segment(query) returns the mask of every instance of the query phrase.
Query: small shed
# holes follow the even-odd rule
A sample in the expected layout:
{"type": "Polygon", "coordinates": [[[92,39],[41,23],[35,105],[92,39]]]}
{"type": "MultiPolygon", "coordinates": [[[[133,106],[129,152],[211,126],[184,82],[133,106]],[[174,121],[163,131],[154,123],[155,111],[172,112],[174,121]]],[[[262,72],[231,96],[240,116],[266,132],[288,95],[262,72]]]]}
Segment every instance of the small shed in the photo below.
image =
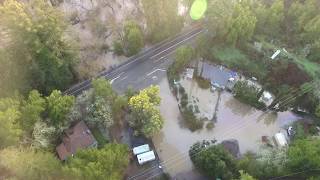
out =
{"type": "Polygon", "coordinates": [[[137,155],[138,163],[141,165],[147,162],[155,160],[155,155],[153,151],[148,151],[150,152],[147,152],[137,155]]]}
{"type": "Polygon", "coordinates": [[[148,144],[146,144],[136,147],[133,148],[133,154],[136,155],[144,153],[150,151],[150,148],[148,144]]]}

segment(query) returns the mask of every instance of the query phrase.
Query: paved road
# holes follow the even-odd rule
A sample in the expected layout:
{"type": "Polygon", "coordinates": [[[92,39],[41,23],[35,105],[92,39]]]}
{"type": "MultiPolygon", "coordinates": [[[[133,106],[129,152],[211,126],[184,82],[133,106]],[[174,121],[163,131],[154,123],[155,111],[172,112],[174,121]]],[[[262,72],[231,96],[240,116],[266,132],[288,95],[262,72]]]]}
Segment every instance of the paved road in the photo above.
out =
{"type": "MultiPolygon", "coordinates": [[[[165,72],[168,67],[173,61],[168,61],[166,57],[173,53],[176,48],[182,45],[187,43],[191,40],[198,35],[203,32],[201,27],[197,26],[188,31],[182,33],[178,35],[171,39],[166,40],[160,43],[137,55],[132,57],[125,63],[109,71],[104,71],[99,74],[98,77],[104,77],[110,80],[114,89],[119,93],[124,93],[129,86],[136,90],[142,89],[152,84],[157,84],[161,78],[167,72],[165,72]]],[[[91,87],[91,80],[88,80],[78,84],[67,90],[63,93],[70,95],[78,95],[91,87]]]]}
{"type": "MultiPolygon", "coordinates": [[[[171,63],[172,63],[174,58],[170,58],[169,56],[172,55],[179,46],[189,43],[192,40],[198,35],[203,32],[202,27],[195,27],[190,30],[186,32],[180,34],[171,39],[162,42],[141,53],[131,58],[125,63],[112,70],[108,71],[104,71],[99,74],[99,77],[104,77],[109,80],[113,87],[115,91],[121,94],[125,92],[129,86],[135,90],[140,90],[145,88],[153,84],[158,84],[162,79],[166,77],[166,71],[171,63]]],[[[147,171],[142,171],[128,178],[129,179],[142,180],[151,179],[157,176],[162,174],[162,168],[159,167],[159,160],[157,156],[158,161],[154,161],[149,163],[150,166],[155,168],[148,169],[147,171]]],[[[91,80],[87,80],[74,86],[63,93],[70,95],[78,95],[91,87],[91,80]]],[[[131,136],[130,141],[134,142],[131,136]]]]}

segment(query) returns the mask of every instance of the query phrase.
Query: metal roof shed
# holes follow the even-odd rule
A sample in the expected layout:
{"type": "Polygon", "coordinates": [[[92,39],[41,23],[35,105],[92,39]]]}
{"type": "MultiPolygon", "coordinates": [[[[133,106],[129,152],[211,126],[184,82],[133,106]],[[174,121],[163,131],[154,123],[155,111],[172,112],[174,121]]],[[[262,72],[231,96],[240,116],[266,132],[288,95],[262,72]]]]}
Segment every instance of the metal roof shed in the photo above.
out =
{"type": "Polygon", "coordinates": [[[150,151],[150,148],[148,144],[146,144],[136,147],[133,148],[133,154],[136,155],[144,153],[150,151]]]}
{"type": "Polygon", "coordinates": [[[155,160],[155,155],[153,151],[151,151],[141,154],[137,155],[137,158],[140,165],[141,165],[147,162],[155,160]]]}

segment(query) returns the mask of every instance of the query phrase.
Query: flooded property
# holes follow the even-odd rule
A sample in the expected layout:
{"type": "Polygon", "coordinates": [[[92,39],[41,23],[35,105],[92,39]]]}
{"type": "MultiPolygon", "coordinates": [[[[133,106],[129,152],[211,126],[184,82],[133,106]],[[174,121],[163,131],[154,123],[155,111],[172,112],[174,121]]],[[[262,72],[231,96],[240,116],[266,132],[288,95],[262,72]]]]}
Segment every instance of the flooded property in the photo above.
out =
{"type": "MultiPolygon", "coordinates": [[[[217,121],[214,128],[210,131],[204,127],[201,131],[192,132],[183,125],[183,121],[180,114],[176,98],[171,93],[166,78],[160,84],[160,93],[162,100],[160,109],[165,121],[164,127],[160,133],[153,138],[154,143],[158,154],[161,160],[164,170],[170,174],[173,178],[180,179],[201,179],[201,176],[194,170],[188,154],[189,147],[194,143],[198,141],[215,139],[220,142],[224,140],[233,139],[238,140],[240,147],[240,152],[243,153],[250,151],[257,152],[262,144],[261,139],[262,136],[272,136],[287,125],[300,118],[290,112],[276,113],[264,113],[238,101],[229,92],[222,92],[217,113],[217,121]],[[168,104],[170,104],[170,108],[168,108],[168,104]]],[[[211,108],[216,105],[215,93],[208,93],[211,91],[207,89],[205,93],[195,84],[192,88],[192,95],[200,97],[200,99],[207,99],[203,106],[207,107],[211,108]]]]}

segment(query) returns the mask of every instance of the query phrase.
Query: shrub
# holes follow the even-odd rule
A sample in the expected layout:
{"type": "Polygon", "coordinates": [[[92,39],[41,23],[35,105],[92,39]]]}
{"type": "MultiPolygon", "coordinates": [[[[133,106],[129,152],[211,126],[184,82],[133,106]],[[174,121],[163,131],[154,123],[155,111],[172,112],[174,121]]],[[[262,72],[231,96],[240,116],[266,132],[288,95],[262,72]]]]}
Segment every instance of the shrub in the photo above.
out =
{"type": "Polygon", "coordinates": [[[211,85],[210,81],[201,77],[197,77],[195,78],[197,83],[200,88],[205,89],[209,89],[211,85]]]}
{"type": "Polygon", "coordinates": [[[240,81],[236,83],[234,87],[234,92],[235,96],[238,100],[242,102],[250,105],[258,109],[262,109],[266,107],[267,106],[263,103],[259,101],[259,90],[255,87],[250,85],[245,81],[240,81]]]}
{"type": "Polygon", "coordinates": [[[124,54],[124,52],[122,44],[118,41],[114,41],[113,44],[113,50],[115,54],[119,56],[124,54]]]}
{"type": "Polygon", "coordinates": [[[214,122],[210,121],[212,122],[207,123],[206,128],[209,130],[211,130],[215,127],[214,122]]]}
{"type": "Polygon", "coordinates": [[[187,108],[182,111],[182,115],[187,126],[191,131],[195,131],[199,129],[202,129],[203,125],[203,121],[202,121],[198,119],[197,118],[194,114],[191,108],[189,107],[187,108]]]}

